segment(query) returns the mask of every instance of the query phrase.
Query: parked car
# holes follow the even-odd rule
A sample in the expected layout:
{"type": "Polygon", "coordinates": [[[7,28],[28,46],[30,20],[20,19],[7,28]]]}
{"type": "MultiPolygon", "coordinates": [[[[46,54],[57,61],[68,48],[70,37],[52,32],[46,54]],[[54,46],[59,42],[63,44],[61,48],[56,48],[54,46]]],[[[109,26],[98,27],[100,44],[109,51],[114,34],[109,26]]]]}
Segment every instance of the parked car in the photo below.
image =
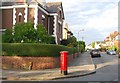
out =
{"type": "Polygon", "coordinates": [[[90,53],[92,58],[95,57],[101,57],[100,50],[96,49],[93,49],[93,51],[92,49],[90,53]]]}
{"type": "Polygon", "coordinates": [[[118,58],[120,58],[120,52],[118,52],[118,58]]]}
{"type": "Polygon", "coordinates": [[[109,51],[111,50],[107,50],[106,53],[109,54],[109,51]]]}
{"type": "Polygon", "coordinates": [[[112,55],[116,55],[116,51],[112,50],[108,50],[107,53],[107,54],[112,55]]]}

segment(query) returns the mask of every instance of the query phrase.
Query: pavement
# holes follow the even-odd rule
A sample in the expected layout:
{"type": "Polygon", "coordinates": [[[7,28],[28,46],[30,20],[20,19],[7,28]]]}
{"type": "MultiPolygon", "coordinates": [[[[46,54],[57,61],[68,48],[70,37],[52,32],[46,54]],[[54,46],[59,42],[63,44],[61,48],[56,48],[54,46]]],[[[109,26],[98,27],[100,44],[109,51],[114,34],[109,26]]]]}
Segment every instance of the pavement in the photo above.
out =
{"type": "Polygon", "coordinates": [[[71,78],[76,77],[83,76],[95,73],[96,72],[95,67],[93,63],[92,58],[91,58],[89,53],[85,52],[85,53],[79,55],[79,57],[76,57],[69,65],[68,70],[68,74],[66,75],[61,74],[60,68],[49,69],[41,70],[2,70],[2,75],[1,79],[4,80],[9,80],[14,81],[12,80],[17,81],[15,80],[19,81],[18,80],[22,81],[26,80],[30,81],[31,80],[37,80],[42,81],[55,80],[60,79],[71,78]]]}

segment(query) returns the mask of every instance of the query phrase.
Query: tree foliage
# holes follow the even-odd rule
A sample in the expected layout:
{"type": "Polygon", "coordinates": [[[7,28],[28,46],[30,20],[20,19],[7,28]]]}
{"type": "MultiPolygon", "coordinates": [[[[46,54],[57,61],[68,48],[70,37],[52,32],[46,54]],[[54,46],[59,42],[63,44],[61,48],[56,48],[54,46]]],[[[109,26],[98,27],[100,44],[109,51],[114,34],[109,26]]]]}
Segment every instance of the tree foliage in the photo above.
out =
{"type": "Polygon", "coordinates": [[[61,44],[69,47],[77,47],[77,41],[76,37],[72,36],[73,37],[70,37],[67,39],[62,40],[61,44]]]}
{"type": "Polygon", "coordinates": [[[69,47],[73,47],[77,49],[78,49],[78,51],[84,52],[85,50],[85,42],[83,41],[77,41],[76,37],[73,36],[67,39],[62,40],[61,44],[69,47]]]}
{"type": "Polygon", "coordinates": [[[13,42],[13,38],[12,31],[11,29],[7,29],[3,35],[2,33],[2,42],[7,42],[12,43],[13,42]]]}
{"type": "Polygon", "coordinates": [[[78,49],[79,51],[84,52],[85,50],[85,46],[86,46],[84,41],[78,41],[78,49]]]}
{"type": "Polygon", "coordinates": [[[68,39],[69,44],[66,46],[73,47],[77,47],[77,41],[76,37],[73,36],[69,38],[68,39]]]}
{"type": "Polygon", "coordinates": [[[95,48],[95,42],[92,42],[92,48],[95,48]]]}
{"type": "Polygon", "coordinates": [[[42,25],[38,24],[40,25],[37,25],[37,29],[32,28],[34,27],[32,23],[30,22],[26,23],[16,24],[14,27],[14,29],[8,30],[7,29],[3,35],[3,42],[8,43],[53,43],[54,42],[54,38],[50,35],[48,34],[46,28],[42,25]]]}

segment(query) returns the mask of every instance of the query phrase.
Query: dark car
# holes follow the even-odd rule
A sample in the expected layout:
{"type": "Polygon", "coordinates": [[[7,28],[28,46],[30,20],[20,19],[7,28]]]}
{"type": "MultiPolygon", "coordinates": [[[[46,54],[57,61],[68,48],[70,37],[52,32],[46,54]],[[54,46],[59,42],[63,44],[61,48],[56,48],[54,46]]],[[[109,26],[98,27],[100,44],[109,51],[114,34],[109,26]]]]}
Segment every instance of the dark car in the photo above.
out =
{"type": "Polygon", "coordinates": [[[92,58],[95,57],[101,57],[100,51],[98,49],[94,49],[93,51],[92,49],[90,53],[92,58]]]}
{"type": "Polygon", "coordinates": [[[118,58],[120,58],[120,51],[118,54],[118,58]]]}

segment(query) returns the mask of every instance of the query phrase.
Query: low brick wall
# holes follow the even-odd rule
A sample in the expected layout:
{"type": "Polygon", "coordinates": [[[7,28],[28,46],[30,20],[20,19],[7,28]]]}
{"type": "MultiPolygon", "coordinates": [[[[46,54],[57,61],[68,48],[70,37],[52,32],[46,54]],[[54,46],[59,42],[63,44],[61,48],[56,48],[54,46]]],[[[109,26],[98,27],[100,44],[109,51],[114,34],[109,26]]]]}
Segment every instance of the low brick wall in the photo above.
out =
{"type": "MultiPolygon", "coordinates": [[[[26,57],[12,56],[1,56],[2,58],[2,68],[4,69],[8,69],[12,68],[17,69],[28,69],[26,70],[33,69],[31,70],[46,69],[56,68],[60,67],[60,57],[26,57]]],[[[71,61],[72,62],[73,59],[77,57],[78,57],[78,53],[76,53],[74,54],[68,55],[68,65],[71,61]]]]}
{"type": "Polygon", "coordinates": [[[59,65],[59,57],[55,58],[57,57],[26,57],[12,56],[2,56],[2,67],[5,68],[10,68],[25,69],[30,69],[30,66],[33,70],[40,69],[48,69],[52,68],[59,67],[58,63],[59,65]]]}

